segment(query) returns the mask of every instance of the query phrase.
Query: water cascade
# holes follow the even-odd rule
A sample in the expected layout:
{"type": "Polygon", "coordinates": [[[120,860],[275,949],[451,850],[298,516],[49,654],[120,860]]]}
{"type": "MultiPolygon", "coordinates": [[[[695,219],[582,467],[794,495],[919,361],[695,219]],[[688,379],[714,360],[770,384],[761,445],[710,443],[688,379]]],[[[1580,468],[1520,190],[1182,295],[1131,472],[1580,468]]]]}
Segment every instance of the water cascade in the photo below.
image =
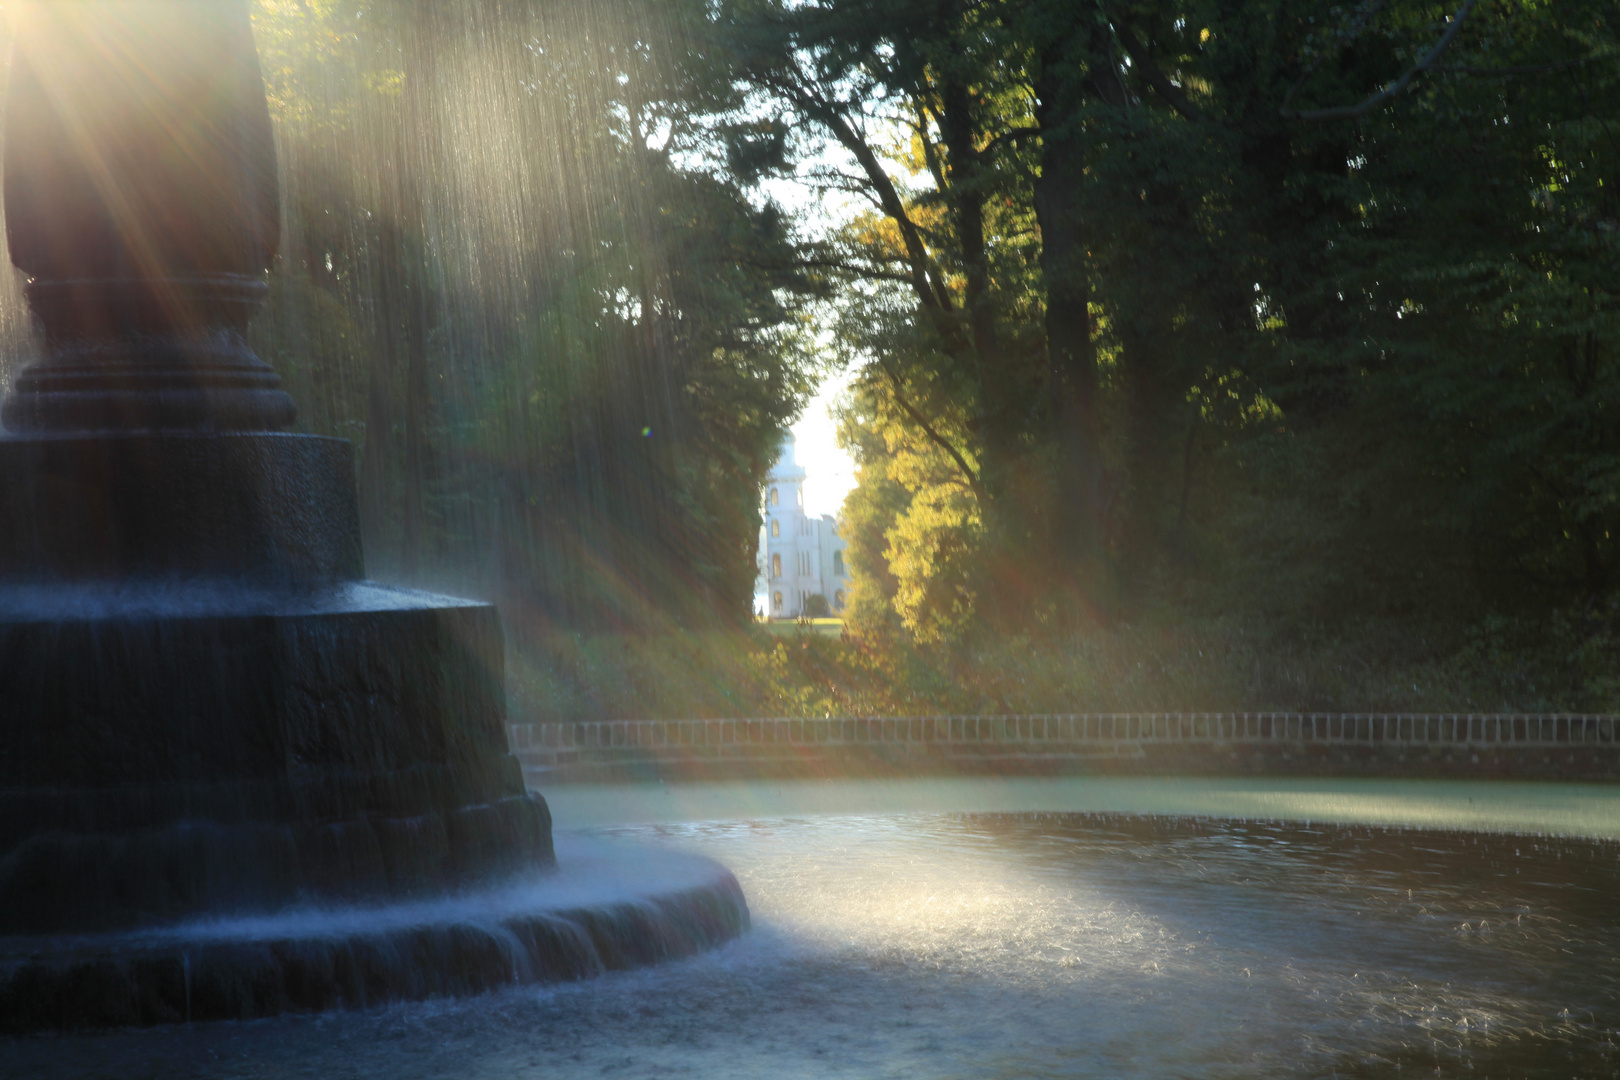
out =
{"type": "Polygon", "coordinates": [[[8,242],[44,343],[40,360],[19,374],[5,403],[0,474],[0,1017],[11,1030],[252,1015],[472,990],[513,981],[567,978],[697,950],[737,934],[748,919],[739,887],[724,869],[704,862],[616,900],[559,901],[542,877],[555,863],[547,804],[528,792],[504,740],[503,633],[493,606],[365,581],[351,448],[340,439],[286,433],[296,406],[243,335],[268,290],[262,278],[277,248],[279,215],[274,141],[246,2],[82,0],[30,6],[18,19],[6,125],[4,189],[8,242]]]}

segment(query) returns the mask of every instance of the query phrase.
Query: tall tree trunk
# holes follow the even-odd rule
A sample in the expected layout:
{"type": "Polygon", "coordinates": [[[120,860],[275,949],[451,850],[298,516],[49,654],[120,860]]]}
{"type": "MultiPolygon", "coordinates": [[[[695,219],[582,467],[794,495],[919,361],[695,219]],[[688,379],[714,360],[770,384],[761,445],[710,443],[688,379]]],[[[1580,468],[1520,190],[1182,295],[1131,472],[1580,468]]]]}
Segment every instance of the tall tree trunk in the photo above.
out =
{"type": "Polygon", "coordinates": [[[1151,575],[1168,552],[1180,507],[1187,430],[1191,419],[1186,401],[1187,382],[1180,375],[1163,339],[1155,331],[1162,323],[1162,313],[1149,301],[1127,315],[1119,329],[1125,401],[1124,455],[1128,486],[1121,513],[1121,556],[1123,576],[1140,583],[1151,575]]]}
{"type": "MultiPolygon", "coordinates": [[[[947,71],[941,85],[941,134],[947,154],[948,198],[952,210],[964,274],[964,305],[977,391],[973,421],[979,447],[979,488],[987,498],[981,502],[981,514],[989,543],[986,589],[980,602],[980,613],[994,625],[1027,619],[1030,603],[1043,598],[1032,594],[1035,582],[1027,570],[1034,552],[1029,547],[1044,509],[1019,459],[1023,413],[1013,398],[1017,388],[1005,366],[998,339],[995,301],[986,234],[984,169],[978,147],[981,119],[962,71],[947,71]]],[[[965,67],[959,54],[952,59],[965,67]]]]}
{"type": "Polygon", "coordinates": [[[980,127],[969,88],[961,79],[952,75],[943,80],[941,130],[948,155],[949,177],[948,196],[953,207],[965,278],[965,305],[979,368],[993,383],[998,350],[988,248],[985,236],[984,189],[982,166],[976,143],[980,127]]]}
{"type": "Polygon", "coordinates": [[[1042,131],[1041,173],[1034,186],[1034,204],[1042,239],[1041,269],[1046,289],[1045,332],[1048,359],[1047,388],[1055,454],[1049,530],[1049,563],[1058,576],[1060,613],[1069,622],[1106,611],[1111,593],[1105,555],[1103,476],[1097,402],[1099,381],[1090,310],[1091,286],[1080,194],[1085,155],[1076,114],[1082,98],[1062,41],[1043,49],[1040,75],[1036,82],[1037,120],[1042,131]]]}

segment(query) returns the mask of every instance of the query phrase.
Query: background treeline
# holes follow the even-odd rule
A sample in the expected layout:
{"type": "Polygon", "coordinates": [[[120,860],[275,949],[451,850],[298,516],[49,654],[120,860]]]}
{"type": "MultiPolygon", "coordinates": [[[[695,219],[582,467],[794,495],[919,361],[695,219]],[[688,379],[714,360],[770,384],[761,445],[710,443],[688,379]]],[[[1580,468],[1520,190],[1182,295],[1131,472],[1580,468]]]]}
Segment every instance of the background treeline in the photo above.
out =
{"type": "MultiPolygon", "coordinates": [[[[1620,10],[1600,0],[1363,0],[455,0],[255,0],[255,24],[276,120],[286,218],[271,307],[252,332],[301,405],[300,429],[354,440],[372,573],[496,598],[508,622],[518,712],[600,715],[1177,707],[1620,708],[1616,591],[1620,521],[1619,88],[1614,41],[1620,10]],[[857,373],[842,425],[861,477],[843,515],[855,580],[846,638],[770,637],[750,625],[760,485],[786,425],[834,361],[857,373]],[[832,213],[787,213],[766,195],[791,174],[832,194],[832,213]]],[[[10,282],[0,316],[12,366],[27,355],[21,304],[10,282]]]]}
{"type": "Polygon", "coordinates": [[[796,4],[739,2],[721,8],[742,71],[787,124],[846,151],[827,183],[864,197],[873,209],[814,249],[835,287],[840,346],[860,377],[842,429],[861,466],[860,485],[845,508],[856,575],[851,626],[868,647],[949,654],[985,687],[1010,669],[1064,694],[1122,704],[1105,665],[1079,679],[1084,654],[1136,649],[1137,666],[1207,671],[1186,703],[1400,707],[1615,707],[1620,511],[1620,258],[1620,99],[1613,5],[1582,2],[1361,3],[1143,0],[833,0],[796,4]]]}
{"type": "Polygon", "coordinates": [[[824,245],[842,288],[840,341],[863,375],[844,428],[864,467],[850,511],[862,574],[857,622],[893,620],[918,640],[953,640],[981,625],[1020,627],[1122,617],[1158,603],[1307,620],[1537,612],[1570,605],[1605,613],[1615,582],[1620,506],[1620,366],[1616,362],[1618,97],[1611,7],[1581,3],[1363,3],[835,1],[755,8],[753,73],[800,125],[820,125],[862,164],[839,177],[876,209],[824,245]]]}

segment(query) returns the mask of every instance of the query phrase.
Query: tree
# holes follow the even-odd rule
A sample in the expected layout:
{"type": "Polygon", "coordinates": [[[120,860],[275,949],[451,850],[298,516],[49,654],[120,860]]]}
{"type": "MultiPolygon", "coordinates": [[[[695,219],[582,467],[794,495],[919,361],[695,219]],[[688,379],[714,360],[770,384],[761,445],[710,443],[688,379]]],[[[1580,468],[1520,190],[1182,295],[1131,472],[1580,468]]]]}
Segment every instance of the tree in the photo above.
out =
{"type": "Polygon", "coordinates": [[[840,338],[860,374],[844,436],[863,464],[852,622],[881,624],[865,598],[880,596],[915,637],[945,640],[983,626],[1062,626],[1072,611],[1124,616],[1170,598],[1318,619],[1418,609],[1464,618],[1493,607],[1592,602],[1613,590],[1612,294],[1613,29],[1600,6],[1372,4],[1354,8],[1143,2],[1086,7],[1036,0],[999,4],[824,1],[805,5],[734,4],[723,11],[755,90],[848,154],[849,169],[823,173],[822,183],[865,196],[874,208],[811,254],[839,288],[840,338]]]}

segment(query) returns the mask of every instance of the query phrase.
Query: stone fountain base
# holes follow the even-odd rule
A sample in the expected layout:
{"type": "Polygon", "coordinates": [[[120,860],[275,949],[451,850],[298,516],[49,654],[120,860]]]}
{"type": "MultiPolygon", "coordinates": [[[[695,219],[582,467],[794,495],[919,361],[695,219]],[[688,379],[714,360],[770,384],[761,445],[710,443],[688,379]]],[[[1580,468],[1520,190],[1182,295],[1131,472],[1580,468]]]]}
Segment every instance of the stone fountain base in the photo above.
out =
{"type": "Polygon", "coordinates": [[[374,1007],[389,1002],[474,994],[516,985],[564,982],[692,955],[736,937],[749,926],[748,907],[733,875],[707,860],[693,859],[664,888],[614,900],[568,897],[578,891],[563,873],[547,875],[433,903],[327,909],[296,909],[273,917],[195,922],[163,930],[77,938],[0,938],[0,1032],[19,1033],[258,1018],[290,1013],[374,1007]]]}
{"type": "Polygon", "coordinates": [[[364,581],[350,447],[338,440],[284,434],[152,434],[0,439],[0,1030],[25,1031],[251,1017],[471,992],[517,983],[566,980],[689,954],[738,935],[749,921],[740,887],[725,869],[700,861],[658,884],[634,866],[613,889],[580,890],[555,863],[549,809],[530,791],[506,742],[503,633],[493,606],[364,581]]]}
{"type": "Polygon", "coordinates": [[[489,605],[365,581],[350,446],[339,439],[273,434],[146,433],[0,438],[0,935],[90,933],[163,925],[190,918],[274,912],[298,904],[416,899],[446,894],[553,863],[551,823],[543,798],[529,793],[504,736],[504,648],[498,613],[489,605]]]}
{"type": "Polygon", "coordinates": [[[273,911],[293,902],[429,895],[552,861],[549,814],[541,797],[528,793],[505,741],[501,632],[490,605],[359,582],[293,593],[193,582],[182,585],[13,587],[0,594],[0,934],[94,931],[160,923],[208,912],[273,911]]]}

